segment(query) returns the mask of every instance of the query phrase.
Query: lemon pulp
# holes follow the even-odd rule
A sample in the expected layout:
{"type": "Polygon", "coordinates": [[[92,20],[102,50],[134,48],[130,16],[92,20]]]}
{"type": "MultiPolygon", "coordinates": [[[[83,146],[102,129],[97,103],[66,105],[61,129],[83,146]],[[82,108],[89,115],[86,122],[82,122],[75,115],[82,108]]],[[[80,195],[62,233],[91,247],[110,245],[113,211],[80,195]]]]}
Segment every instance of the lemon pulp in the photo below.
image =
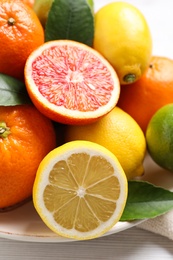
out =
{"type": "Polygon", "coordinates": [[[43,221],[55,232],[62,236],[79,239],[88,239],[97,237],[109,230],[120,218],[123,212],[127,196],[127,180],[123,169],[114,155],[106,149],[94,143],[83,141],[74,141],[57,148],[53,151],[43,160],[37,174],[33,192],[34,204],[43,221]]]}

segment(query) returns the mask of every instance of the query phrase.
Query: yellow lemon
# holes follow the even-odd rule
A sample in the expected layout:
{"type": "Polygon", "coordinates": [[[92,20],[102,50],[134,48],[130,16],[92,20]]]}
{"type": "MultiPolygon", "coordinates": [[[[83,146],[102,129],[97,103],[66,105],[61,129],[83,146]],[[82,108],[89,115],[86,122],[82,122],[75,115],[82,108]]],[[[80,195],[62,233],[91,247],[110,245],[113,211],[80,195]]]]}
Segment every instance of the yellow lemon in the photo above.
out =
{"type": "Polygon", "coordinates": [[[53,150],[44,158],[39,167],[37,173],[33,189],[33,199],[34,205],[38,213],[48,227],[56,233],[65,237],[81,240],[99,237],[113,227],[119,220],[123,212],[127,198],[127,179],[123,170],[116,157],[109,151],[105,148],[95,143],[83,141],[73,141],[65,144],[53,150]]]}
{"type": "MultiPolygon", "coordinates": [[[[53,2],[53,0],[35,0],[33,7],[33,8],[39,19],[44,28],[45,28],[46,24],[50,9],[51,9],[53,2]]],[[[93,11],[94,9],[94,1],[92,0],[87,0],[87,2],[90,7],[92,12],[95,12],[93,11]]]]}
{"type": "Polygon", "coordinates": [[[128,179],[131,179],[137,176],[142,175],[144,171],[143,166],[143,161],[145,156],[146,148],[146,142],[145,137],[141,129],[134,119],[128,114],[121,109],[116,106],[114,109],[98,121],[95,123],[86,125],[78,126],[67,126],[65,137],[65,141],[80,140],[85,140],[97,143],[105,147],[111,151],[118,159],[122,166],[125,172],[128,179]]]}
{"type": "Polygon", "coordinates": [[[113,2],[104,6],[96,12],[95,17],[95,25],[94,48],[102,54],[112,65],[115,69],[119,77],[121,84],[128,84],[133,82],[139,79],[148,66],[149,64],[152,53],[152,39],[149,27],[145,18],[143,14],[134,6],[128,3],[122,2],[113,2]]]}
{"type": "Polygon", "coordinates": [[[35,0],[33,7],[33,9],[37,15],[40,21],[43,26],[44,27],[45,27],[49,12],[53,2],[53,0],[35,0]]]}

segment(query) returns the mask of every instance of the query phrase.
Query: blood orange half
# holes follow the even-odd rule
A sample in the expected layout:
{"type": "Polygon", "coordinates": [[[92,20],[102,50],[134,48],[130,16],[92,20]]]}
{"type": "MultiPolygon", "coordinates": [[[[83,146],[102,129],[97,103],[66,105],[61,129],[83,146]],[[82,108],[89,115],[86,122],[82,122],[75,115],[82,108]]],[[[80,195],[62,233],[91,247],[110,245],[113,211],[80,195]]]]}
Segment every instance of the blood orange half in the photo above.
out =
{"type": "Polygon", "coordinates": [[[25,80],[27,89],[31,99],[38,110],[54,121],[66,124],[85,124],[93,122],[107,113],[114,108],[118,100],[120,92],[120,85],[118,77],[112,66],[96,51],[92,48],[82,43],[69,40],[56,40],[47,42],[35,50],[28,58],[25,67],[25,80]]]}

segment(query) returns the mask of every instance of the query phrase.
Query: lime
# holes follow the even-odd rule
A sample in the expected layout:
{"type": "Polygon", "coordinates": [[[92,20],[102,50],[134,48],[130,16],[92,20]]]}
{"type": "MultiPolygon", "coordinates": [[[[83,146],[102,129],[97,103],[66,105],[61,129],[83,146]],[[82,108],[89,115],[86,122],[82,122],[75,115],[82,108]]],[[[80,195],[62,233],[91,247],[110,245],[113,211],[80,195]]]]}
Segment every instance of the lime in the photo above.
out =
{"type": "Polygon", "coordinates": [[[146,135],[146,139],[147,143],[148,151],[153,160],[159,165],[164,168],[168,170],[173,171],[173,103],[166,105],[161,108],[154,114],[149,123],[147,128],[146,135]]]}

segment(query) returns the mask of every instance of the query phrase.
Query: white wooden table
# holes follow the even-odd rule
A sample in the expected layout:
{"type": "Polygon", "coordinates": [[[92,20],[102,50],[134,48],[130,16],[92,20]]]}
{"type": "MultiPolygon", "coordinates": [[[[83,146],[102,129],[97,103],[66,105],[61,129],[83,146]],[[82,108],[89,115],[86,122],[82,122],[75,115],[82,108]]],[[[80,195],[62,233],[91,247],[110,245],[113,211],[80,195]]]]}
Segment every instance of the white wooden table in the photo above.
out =
{"type": "Polygon", "coordinates": [[[0,260],[18,260],[20,259],[25,260],[65,260],[70,259],[79,260],[151,260],[155,259],[160,260],[173,260],[173,241],[166,238],[138,228],[134,227],[132,228],[116,234],[93,240],[87,241],[74,242],[62,243],[43,243],[21,242],[5,239],[0,238],[0,260]]]}

